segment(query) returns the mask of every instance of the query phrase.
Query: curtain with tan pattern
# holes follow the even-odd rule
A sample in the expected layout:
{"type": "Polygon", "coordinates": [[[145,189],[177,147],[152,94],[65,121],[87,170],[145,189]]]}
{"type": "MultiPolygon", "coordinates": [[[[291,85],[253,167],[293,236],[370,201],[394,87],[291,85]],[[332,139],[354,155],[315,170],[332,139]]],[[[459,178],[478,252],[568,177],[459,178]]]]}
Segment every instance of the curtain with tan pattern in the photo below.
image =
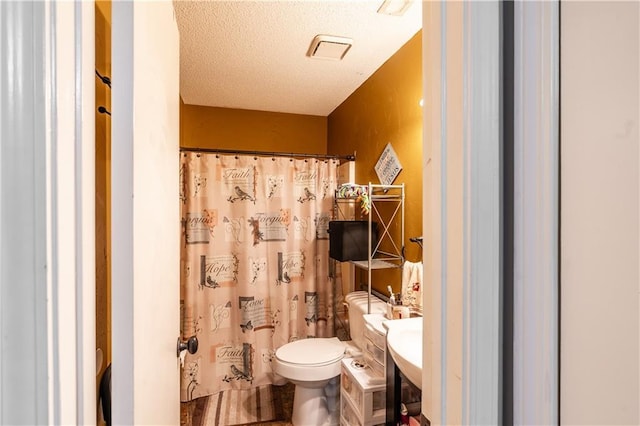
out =
{"type": "Polygon", "coordinates": [[[194,355],[186,354],[182,371],[181,400],[186,401],[228,389],[248,388],[275,382],[270,364],[275,350],[283,344],[302,338],[334,336],[333,284],[328,275],[328,222],[331,218],[338,160],[295,159],[282,157],[253,157],[190,152],[181,154],[180,170],[181,182],[180,191],[182,223],[181,256],[181,332],[184,339],[196,335],[200,345],[194,355]]]}

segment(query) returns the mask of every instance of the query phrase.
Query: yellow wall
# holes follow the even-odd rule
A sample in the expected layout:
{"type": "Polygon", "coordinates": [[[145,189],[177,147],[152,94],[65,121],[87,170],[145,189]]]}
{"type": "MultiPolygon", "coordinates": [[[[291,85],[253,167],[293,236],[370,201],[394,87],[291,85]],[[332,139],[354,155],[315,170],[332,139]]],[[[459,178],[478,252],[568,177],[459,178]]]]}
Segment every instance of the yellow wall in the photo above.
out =
{"type": "MultiPolygon", "coordinates": [[[[102,349],[104,356],[104,360],[98,378],[102,376],[104,369],[111,361],[111,312],[110,275],[111,243],[110,236],[110,158],[111,124],[109,116],[97,112],[97,106],[104,106],[111,112],[111,96],[110,89],[96,77],[95,81],[96,103],[95,127],[96,133],[95,183],[96,187],[95,195],[96,243],[96,347],[102,349]]],[[[101,75],[111,77],[111,1],[97,1],[95,12],[95,56],[96,68],[101,75]]]]}
{"type": "MultiPolygon", "coordinates": [[[[403,168],[394,183],[405,183],[405,236],[406,258],[410,261],[418,261],[422,259],[422,252],[417,244],[409,242],[409,237],[422,236],[422,110],[419,104],[422,93],[422,32],[420,31],[381,67],[328,117],[328,142],[327,153],[335,154],[357,153],[356,166],[356,184],[379,183],[374,167],[385,146],[390,142],[396,153],[403,168]]],[[[372,285],[375,289],[386,294],[386,285],[391,283],[395,291],[400,291],[399,273],[375,272],[372,285]]],[[[361,274],[358,282],[366,283],[366,274],[361,274]]]]}
{"type": "Polygon", "coordinates": [[[180,141],[181,147],[260,151],[317,154],[325,154],[327,146],[327,117],[257,111],[189,105],[181,103],[180,128],[180,141]]]}

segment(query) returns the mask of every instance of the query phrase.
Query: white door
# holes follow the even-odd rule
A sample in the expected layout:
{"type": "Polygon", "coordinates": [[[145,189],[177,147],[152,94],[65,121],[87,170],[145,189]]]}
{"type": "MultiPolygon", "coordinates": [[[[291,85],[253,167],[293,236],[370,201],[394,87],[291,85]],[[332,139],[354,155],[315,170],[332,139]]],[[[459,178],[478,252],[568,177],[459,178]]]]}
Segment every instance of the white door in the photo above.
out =
{"type": "Polygon", "coordinates": [[[179,37],[171,1],[153,2],[113,2],[112,17],[112,301],[112,391],[113,399],[112,412],[114,424],[179,424],[179,366],[176,354],[176,342],[179,332],[179,206],[178,202],[179,118],[179,37]]]}

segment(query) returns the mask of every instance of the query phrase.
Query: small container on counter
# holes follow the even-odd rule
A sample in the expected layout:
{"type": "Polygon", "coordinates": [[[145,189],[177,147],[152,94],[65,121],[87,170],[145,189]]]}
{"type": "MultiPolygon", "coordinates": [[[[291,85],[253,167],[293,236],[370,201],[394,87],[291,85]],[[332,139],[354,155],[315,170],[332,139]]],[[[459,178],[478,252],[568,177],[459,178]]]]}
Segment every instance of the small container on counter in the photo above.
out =
{"type": "Polygon", "coordinates": [[[409,413],[408,415],[408,410],[404,403],[401,403],[400,410],[400,422],[401,426],[409,426],[410,420],[409,413]]]}

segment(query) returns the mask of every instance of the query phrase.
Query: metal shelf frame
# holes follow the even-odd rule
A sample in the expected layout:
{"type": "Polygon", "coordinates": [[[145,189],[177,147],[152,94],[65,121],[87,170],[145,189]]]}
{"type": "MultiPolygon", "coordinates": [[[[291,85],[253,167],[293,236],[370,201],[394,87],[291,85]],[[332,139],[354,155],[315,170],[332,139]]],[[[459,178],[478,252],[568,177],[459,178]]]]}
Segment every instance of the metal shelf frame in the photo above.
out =
{"type": "MultiPolygon", "coordinates": [[[[368,252],[368,259],[364,261],[350,261],[356,267],[367,270],[368,276],[368,290],[367,313],[371,313],[372,275],[373,270],[396,268],[402,268],[404,263],[405,215],[405,184],[389,185],[373,184],[369,181],[367,188],[370,204],[368,219],[368,247],[373,247],[372,222],[377,221],[379,228],[379,235],[375,247],[368,252]],[[390,216],[385,218],[379,208],[382,204],[392,204],[392,211],[390,216]],[[400,236],[395,239],[391,232],[391,227],[396,221],[400,221],[400,236]],[[379,249],[384,241],[389,242],[388,252],[379,249]]],[[[336,219],[354,220],[353,216],[344,213],[344,209],[339,208],[341,203],[354,203],[357,198],[342,198],[335,196],[334,215],[336,219]]]]}

